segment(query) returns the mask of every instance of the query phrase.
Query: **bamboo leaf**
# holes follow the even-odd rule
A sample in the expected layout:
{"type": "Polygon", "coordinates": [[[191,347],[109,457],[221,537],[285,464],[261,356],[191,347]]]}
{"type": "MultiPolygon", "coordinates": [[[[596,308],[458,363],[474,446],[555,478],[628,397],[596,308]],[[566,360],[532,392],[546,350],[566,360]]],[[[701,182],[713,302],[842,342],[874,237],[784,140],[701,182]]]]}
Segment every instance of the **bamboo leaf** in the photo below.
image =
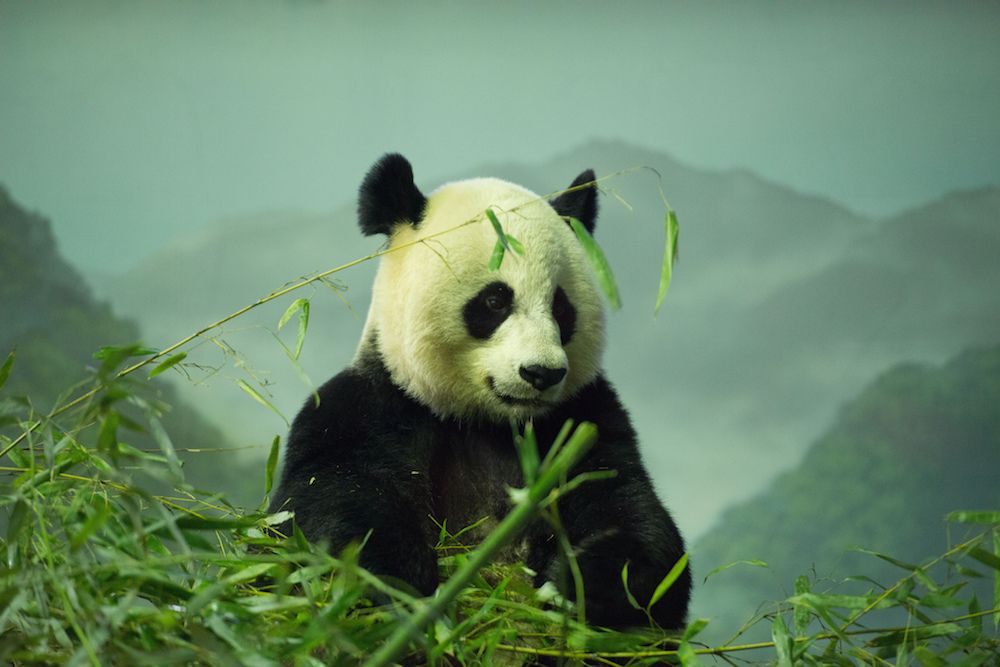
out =
{"type": "Polygon", "coordinates": [[[965,523],[1000,524],[1000,511],[955,511],[947,515],[947,521],[965,523]]]}
{"type": "MultiPolygon", "coordinates": [[[[29,515],[29,507],[27,502],[23,498],[18,498],[9,514],[7,529],[7,543],[8,553],[14,553],[17,549],[17,541],[21,531],[27,524],[26,520],[29,515]]],[[[8,555],[8,562],[13,563],[12,557],[8,555]]]]}
{"type": "Polygon", "coordinates": [[[126,346],[103,346],[93,353],[92,357],[97,360],[122,360],[126,358],[155,354],[158,350],[137,345],[130,345],[126,346]]]}
{"type": "Polygon", "coordinates": [[[118,454],[117,443],[117,432],[119,425],[119,416],[117,412],[109,412],[102,421],[98,432],[97,447],[98,451],[110,453],[113,459],[116,459],[118,454]]]}
{"type": "Polygon", "coordinates": [[[98,496],[94,503],[96,506],[96,510],[89,517],[80,530],[71,537],[70,544],[71,551],[76,551],[99,529],[105,524],[111,513],[111,507],[106,499],[98,496]]]}
{"type": "Polygon", "coordinates": [[[187,352],[181,352],[171,356],[154,367],[149,373],[148,378],[154,378],[167,370],[183,361],[187,356],[187,352]]]}
{"type": "Polygon", "coordinates": [[[666,212],[664,223],[665,235],[665,242],[663,258],[661,264],[661,272],[658,293],[653,313],[658,313],[667,293],[672,280],[673,269],[678,253],[679,224],[675,212],[671,209],[666,212]]]}
{"type": "Polygon", "coordinates": [[[699,667],[701,664],[695,651],[691,644],[686,641],[682,641],[678,647],[677,652],[678,658],[680,659],[682,667],[699,667]]]}
{"type": "Polygon", "coordinates": [[[182,464],[177,455],[176,451],[170,438],[162,424],[156,417],[150,416],[148,419],[151,433],[166,458],[170,470],[177,479],[183,479],[183,474],[181,470],[182,464]]]}
{"type": "Polygon", "coordinates": [[[907,649],[907,642],[905,636],[902,642],[900,642],[897,648],[895,667],[909,667],[909,655],[907,649]]]}
{"type": "Polygon", "coordinates": [[[275,471],[279,456],[279,450],[280,436],[275,436],[272,442],[266,464],[265,471],[265,493],[269,494],[273,487],[274,477],[275,471]]]}
{"type": "Polygon", "coordinates": [[[655,589],[647,606],[647,610],[651,609],[664,595],[687,567],[688,559],[688,554],[684,553],[661,581],[655,589]]]}
{"type": "Polygon", "coordinates": [[[769,567],[768,563],[762,560],[754,559],[748,560],[739,560],[719,566],[710,571],[704,578],[703,583],[716,574],[736,566],[742,565],[746,565],[765,568],[769,567]]]}
{"type": "Polygon", "coordinates": [[[697,618],[689,623],[682,636],[682,640],[687,641],[699,634],[709,623],[709,619],[703,618],[697,618]]]}
{"type": "MultiPolygon", "coordinates": [[[[787,602],[796,605],[804,605],[817,611],[824,610],[828,608],[861,609],[866,609],[877,597],[873,595],[861,596],[808,593],[802,593],[788,598],[787,602]]],[[[874,608],[879,609],[895,606],[896,602],[888,598],[880,600],[874,608]]]]}
{"type": "Polygon", "coordinates": [[[498,240],[495,245],[488,264],[488,270],[491,272],[497,271],[500,267],[504,258],[505,248],[502,242],[498,240]]]}
{"type": "Polygon", "coordinates": [[[634,596],[631,592],[628,583],[628,574],[629,562],[627,559],[621,571],[621,580],[628,602],[634,609],[641,610],[642,608],[638,603],[634,596]]]}
{"type": "Polygon", "coordinates": [[[537,478],[540,462],[537,444],[532,424],[531,422],[526,422],[523,434],[515,434],[514,442],[520,462],[525,484],[528,485],[532,484],[537,478]]]}
{"type": "Polygon", "coordinates": [[[278,322],[278,330],[280,331],[287,322],[309,301],[304,298],[296,298],[285,310],[278,322]]]}
{"type": "Polygon", "coordinates": [[[778,667],[793,667],[792,654],[793,642],[786,625],[781,614],[776,615],[772,624],[772,636],[777,657],[777,663],[778,667]]]}
{"type": "MultiPolygon", "coordinates": [[[[798,635],[803,635],[805,632],[810,620],[810,613],[805,607],[799,606],[795,606],[793,616],[795,631],[798,635]]],[[[804,594],[810,592],[810,585],[808,577],[801,575],[796,578],[795,585],[795,590],[796,594],[804,594]]]]}
{"type": "Polygon", "coordinates": [[[904,630],[898,630],[886,632],[870,640],[871,646],[893,646],[905,640],[911,641],[929,639],[936,637],[961,634],[965,628],[955,623],[936,623],[928,625],[911,627],[904,630]]]}
{"type": "Polygon", "coordinates": [[[296,343],[294,354],[294,359],[298,361],[303,346],[309,323],[310,309],[310,303],[307,299],[299,310],[299,319],[296,343]]]}
{"type": "MultiPolygon", "coordinates": [[[[993,606],[996,609],[1000,609],[1000,569],[994,573],[994,583],[993,606]]],[[[993,535],[993,541],[994,555],[1000,558],[1000,530],[994,528],[993,535]]],[[[1000,628],[1000,612],[993,614],[994,628],[1000,628]]]]}
{"type": "Polygon", "coordinates": [[[979,547],[975,547],[968,552],[970,556],[980,562],[996,570],[1000,570],[1000,556],[994,554],[979,547]]]}
{"type": "Polygon", "coordinates": [[[229,518],[207,517],[203,517],[192,515],[187,515],[176,518],[176,524],[178,528],[189,530],[227,530],[252,527],[256,524],[256,519],[251,517],[229,518]]]}
{"type": "Polygon", "coordinates": [[[280,417],[288,425],[288,421],[284,416],[275,406],[256,390],[244,381],[241,379],[236,382],[240,388],[257,402],[271,410],[280,417]]]}
{"type": "Polygon", "coordinates": [[[583,247],[588,260],[595,272],[598,283],[613,309],[621,309],[621,303],[618,288],[609,264],[602,250],[583,225],[577,218],[569,217],[570,224],[580,242],[583,247]]]}
{"type": "Polygon", "coordinates": [[[149,348],[136,344],[125,346],[103,346],[92,354],[93,358],[102,362],[99,371],[102,375],[107,376],[117,369],[125,360],[132,357],[156,354],[157,350],[149,348]]]}
{"type": "Polygon", "coordinates": [[[515,254],[523,256],[525,251],[522,243],[518,239],[508,234],[506,236],[511,249],[515,254]]]}
{"type": "Polygon", "coordinates": [[[503,246],[505,250],[511,250],[511,248],[507,237],[496,215],[491,208],[487,208],[485,212],[487,217],[491,223],[498,238],[498,240],[503,246]]]}
{"type": "Polygon", "coordinates": [[[15,351],[11,350],[7,356],[2,366],[0,366],[0,389],[2,389],[6,382],[10,374],[15,356],[15,351]]]}
{"type": "Polygon", "coordinates": [[[859,552],[874,556],[880,559],[890,563],[902,569],[909,571],[915,571],[921,568],[919,566],[903,561],[879,552],[859,547],[855,547],[855,550],[859,552]]]}

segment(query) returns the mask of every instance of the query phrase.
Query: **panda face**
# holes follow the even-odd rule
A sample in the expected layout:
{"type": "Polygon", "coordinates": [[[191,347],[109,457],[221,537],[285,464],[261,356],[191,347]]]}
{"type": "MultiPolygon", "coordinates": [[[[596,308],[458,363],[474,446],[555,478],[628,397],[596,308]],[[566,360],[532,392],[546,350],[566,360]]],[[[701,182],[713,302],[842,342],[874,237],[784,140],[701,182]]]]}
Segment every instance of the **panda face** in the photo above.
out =
{"type": "Polygon", "coordinates": [[[427,198],[419,225],[397,224],[391,231],[388,254],[383,257],[373,290],[373,299],[359,353],[375,344],[395,383],[439,416],[465,419],[522,420],[549,410],[595,378],[600,368],[604,325],[601,301],[582,250],[571,229],[549,203],[521,187],[495,179],[476,179],[445,185],[427,198]],[[490,272],[488,264],[498,237],[484,214],[488,206],[496,213],[506,233],[518,239],[524,247],[523,256],[508,251],[499,270],[490,272]]]}

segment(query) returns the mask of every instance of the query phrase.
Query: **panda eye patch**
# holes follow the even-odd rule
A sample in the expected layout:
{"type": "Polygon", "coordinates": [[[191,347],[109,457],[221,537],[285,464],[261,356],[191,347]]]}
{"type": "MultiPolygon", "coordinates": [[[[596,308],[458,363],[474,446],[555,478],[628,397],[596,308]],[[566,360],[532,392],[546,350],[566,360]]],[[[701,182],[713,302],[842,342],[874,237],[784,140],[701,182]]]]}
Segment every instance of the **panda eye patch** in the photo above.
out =
{"type": "Polygon", "coordinates": [[[466,303],[463,309],[463,317],[467,330],[472,337],[479,339],[488,339],[510,314],[513,305],[514,295],[513,289],[505,283],[497,281],[489,284],[482,289],[466,303]]]}
{"type": "Polygon", "coordinates": [[[561,287],[557,287],[554,294],[552,308],[552,314],[560,330],[560,341],[564,347],[571,339],[575,331],[576,317],[576,310],[561,287]]]}

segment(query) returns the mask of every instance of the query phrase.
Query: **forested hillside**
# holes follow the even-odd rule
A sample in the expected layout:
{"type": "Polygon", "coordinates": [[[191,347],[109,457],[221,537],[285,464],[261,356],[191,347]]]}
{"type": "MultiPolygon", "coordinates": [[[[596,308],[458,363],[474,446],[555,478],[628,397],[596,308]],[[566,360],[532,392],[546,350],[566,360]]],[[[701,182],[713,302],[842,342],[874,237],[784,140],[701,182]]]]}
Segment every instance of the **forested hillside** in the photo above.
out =
{"type": "Polygon", "coordinates": [[[952,510],[1000,508],[1000,345],[966,351],[940,367],[903,363],[878,377],[857,398],[845,405],[828,431],[815,442],[799,466],[779,477],[767,492],[724,513],[722,520],[693,548],[698,580],[714,568],[734,561],[758,559],[768,562],[769,568],[741,567],[717,574],[696,590],[696,614],[719,619],[718,626],[732,629],[749,618],[760,605],[795,592],[791,587],[797,575],[806,574],[815,579],[818,591],[832,588],[848,576],[862,573],[883,582],[895,580],[899,570],[870,556],[850,551],[856,545],[917,563],[941,553],[962,536],[950,531],[943,518],[952,510]]]}
{"type": "MultiPolygon", "coordinates": [[[[831,201],[793,191],[744,171],[707,171],[686,166],[665,154],[614,141],[592,141],[537,164],[488,164],[441,175],[428,173],[419,163],[413,165],[418,184],[427,192],[450,179],[497,175],[545,194],[565,187],[587,166],[604,176],[632,167],[627,173],[602,181],[601,209],[595,237],[607,252],[623,295],[624,309],[611,314],[605,367],[633,416],[654,477],[688,533],[699,532],[730,499],[720,496],[693,504],[685,500],[718,477],[760,466],[761,441],[773,448],[772,429],[733,414],[733,394],[740,394],[776,423],[778,406],[758,402],[762,380],[741,376],[730,360],[751,341],[731,341],[731,332],[741,329],[742,308],[778,287],[807,277],[816,267],[832,262],[860,235],[870,230],[870,222],[831,201]],[[680,258],[668,301],[657,319],[652,316],[663,248],[663,205],[657,185],[661,185],[681,217],[680,258]],[[745,445],[726,453],[721,464],[712,449],[740,436],[745,445]],[[683,475],[674,475],[678,458],[689,462],[683,475]],[[655,167],[663,177],[661,184],[653,172],[640,166],[655,167]]],[[[363,237],[357,227],[355,201],[326,214],[268,213],[223,222],[179,240],[100,289],[119,309],[137,319],[150,343],[166,342],[238,308],[298,276],[348,262],[376,250],[382,239],[363,237]]],[[[367,262],[335,276],[352,308],[322,286],[302,294],[313,298],[309,333],[300,362],[306,373],[319,384],[351,360],[363,324],[375,262],[367,262]]],[[[270,334],[286,305],[274,303],[257,310],[217,335],[242,353],[263,381],[242,373],[212,345],[193,352],[195,357],[253,385],[290,418],[309,392],[270,334]]],[[[245,410],[250,400],[234,383],[213,379],[211,392],[199,392],[199,404],[213,415],[245,410]]],[[[233,427],[238,435],[283,431],[284,423],[268,410],[255,410],[233,427]]],[[[726,488],[743,497],[760,486],[748,478],[736,478],[726,488]]],[[[802,447],[799,441],[782,431],[781,447],[802,447]]]]}
{"type": "MultiPolygon", "coordinates": [[[[140,339],[135,323],[116,316],[109,305],[95,300],[81,275],[60,256],[48,221],[41,215],[24,210],[0,185],[0,356],[5,357],[11,349],[16,349],[16,359],[5,392],[8,396],[29,396],[36,411],[49,412],[61,399],[72,398],[78,392],[65,396],[66,391],[84,381],[97,364],[92,355],[103,346],[132,344],[140,339]]],[[[242,452],[220,451],[235,447],[227,437],[177,397],[173,389],[164,382],[156,382],[156,392],[169,409],[162,420],[184,462],[189,482],[214,491],[225,491],[236,501],[254,505],[259,499],[261,474],[256,466],[242,463],[242,452]],[[217,450],[193,453],[182,450],[217,450]]],[[[154,446],[147,434],[137,432],[129,436],[135,446],[154,446]]]]}

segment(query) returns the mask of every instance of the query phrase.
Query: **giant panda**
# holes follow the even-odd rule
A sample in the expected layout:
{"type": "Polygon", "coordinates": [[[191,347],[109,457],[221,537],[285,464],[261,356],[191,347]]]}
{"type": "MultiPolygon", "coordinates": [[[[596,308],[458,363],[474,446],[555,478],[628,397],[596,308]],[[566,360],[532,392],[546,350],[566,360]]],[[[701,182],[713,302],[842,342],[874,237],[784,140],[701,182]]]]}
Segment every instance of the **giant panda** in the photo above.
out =
{"type": "MultiPolygon", "coordinates": [[[[524,485],[510,426],[532,421],[540,448],[550,444],[567,419],[595,423],[599,438],[574,472],[616,470],[616,476],[584,483],[560,500],[559,511],[583,575],[588,622],[618,628],[649,623],[646,614],[630,606],[619,573],[629,562],[629,589],[643,603],[686,550],[680,533],[656,495],[638,452],[635,432],[617,394],[601,370],[604,329],[603,305],[583,249],[566,219],[574,217],[593,233],[598,210],[593,171],[583,171],[563,194],[549,201],[519,186],[498,179],[482,178],[449,183],[426,196],[415,186],[411,164],[400,154],[387,154],[374,164],[360,186],[358,212],[364,235],[386,234],[389,240],[375,278],[370,309],[353,363],[318,389],[319,402],[308,400],[290,428],[281,480],[270,510],[293,510],[295,522],[309,540],[328,542],[333,549],[364,540],[360,563],[374,573],[403,580],[425,596],[433,593],[439,582],[435,550],[439,531],[431,517],[455,530],[485,517],[500,518],[508,511],[508,488],[524,485]],[[523,255],[509,253],[495,272],[488,267],[498,236],[483,212],[490,207],[506,231],[523,245],[523,255]]],[[[573,598],[551,528],[539,519],[523,536],[521,553],[539,585],[552,580],[573,598]]],[[[652,610],[652,617],[662,628],[679,628],[685,621],[691,577],[687,569],[652,610]]]]}

